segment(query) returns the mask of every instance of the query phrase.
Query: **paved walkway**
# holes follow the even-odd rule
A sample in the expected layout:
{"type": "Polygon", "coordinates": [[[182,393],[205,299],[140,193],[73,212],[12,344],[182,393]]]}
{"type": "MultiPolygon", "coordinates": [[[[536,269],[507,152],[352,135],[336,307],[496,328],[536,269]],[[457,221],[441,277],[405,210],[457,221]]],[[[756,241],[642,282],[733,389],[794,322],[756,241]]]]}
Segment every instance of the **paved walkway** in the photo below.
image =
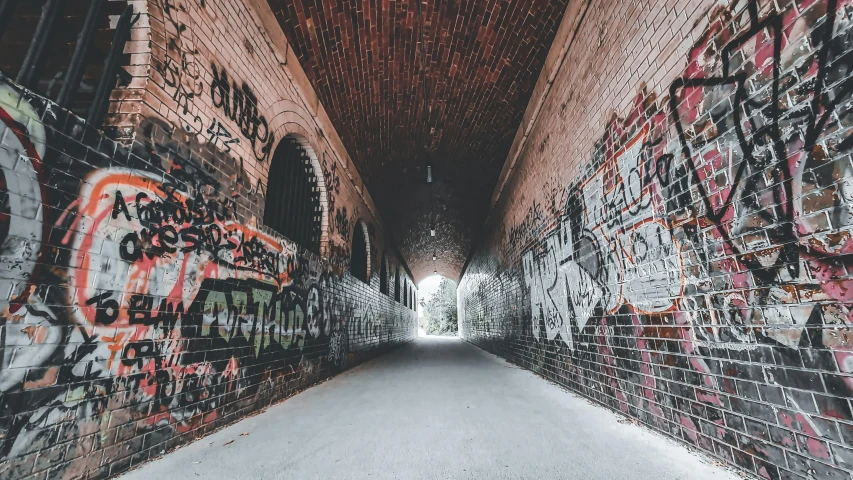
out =
{"type": "Polygon", "coordinates": [[[120,477],[126,480],[161,478],[248,479],[646,479],[737,479],[735,475],[712,465],[672,441],[637,426],[617,423],[618,416],[564,391],[533,375],[458,339],[426,337],[340,375],[291,398],[259,415],[246,419],[120,477]]]}

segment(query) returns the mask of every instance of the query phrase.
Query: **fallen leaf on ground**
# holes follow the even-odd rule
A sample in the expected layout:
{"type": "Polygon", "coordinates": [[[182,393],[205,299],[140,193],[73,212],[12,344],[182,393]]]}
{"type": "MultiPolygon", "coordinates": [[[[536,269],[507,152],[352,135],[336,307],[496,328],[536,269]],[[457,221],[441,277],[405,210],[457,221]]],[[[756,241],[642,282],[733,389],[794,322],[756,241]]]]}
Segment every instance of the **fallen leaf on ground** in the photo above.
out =
{"type": "Polygon", "coordinates": [[[240,436],[247,436],[250,434],[247,432],[243,432],[245,433],[241,433],[240,436]]]}
{"type": "Polygon", "coordinates": [[[231,440],[229,441],[223,444],[225,445],[223,446],[228,445],[234,442],[234,440],[231,440]]]}

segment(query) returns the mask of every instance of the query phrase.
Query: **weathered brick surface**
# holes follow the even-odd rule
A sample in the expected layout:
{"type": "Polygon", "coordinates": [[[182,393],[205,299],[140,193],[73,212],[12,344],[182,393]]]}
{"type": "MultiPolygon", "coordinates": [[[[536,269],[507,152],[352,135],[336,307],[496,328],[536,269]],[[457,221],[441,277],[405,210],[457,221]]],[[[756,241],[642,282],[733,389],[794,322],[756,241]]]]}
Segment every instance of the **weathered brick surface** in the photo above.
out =
{"type": "Polygon", "coordinates": [[[456,280],[484,219],[488,198],[532,92],[568,0],[501,0],[479,1],[420,0],[416,1],[267,0],[292,45],[293,50],[351,153],[414,274],[418,281],[437,271],[456,280]],[[427,156],[434,165],[434,182],[431,188],[425,181],[427,156]],[[418,8],[420,2],[423,15],[423,43],[418,8]],[[424,89],[429,97],[428,113],[424,105],[424,89]],[[433,225],[438,231],[436,238],[429,235],[433,225]]]}
{"type": "Polygon", "coordinates": [[[406,266],[398,260],[358,176],[306,89],[297,86],[298,64],[285,65],[286,52],[269,37],[248,1],[153,0],[133,2],[142,15],[134,27],[131,66],[147,75],[113,94],[111,139],[36,93],[25,91],[0,75],[0,167],[3,189],[0,235],[0,478],[103,478],[193,440],[416,335],[415,314],[406,303],[379,292],[379,265],[399,274],[401,285],[412,286],[406,266]],[[322,191],[323,240],[320,255],[310,253],[262,225],[265,195],[277,192],[276,180],[265,178],[278,143],[292,135],[310,151],[322,191]],[[369,245],[370,282],[357,281],[348,272],[353,228],[365,228],[369,245]]]}
{"type": "Polygon", "coordinates": [[[853,364],[850,330],[851,177],[851,86],[853,5],[847,0],[701,2],[652,0],[581,3],[568,53],[534,127],[458,288],[461,335],[474,343],[749,472],[768,478],[850,478],[853,467],[853,416],[850,404],[853,364]]]}

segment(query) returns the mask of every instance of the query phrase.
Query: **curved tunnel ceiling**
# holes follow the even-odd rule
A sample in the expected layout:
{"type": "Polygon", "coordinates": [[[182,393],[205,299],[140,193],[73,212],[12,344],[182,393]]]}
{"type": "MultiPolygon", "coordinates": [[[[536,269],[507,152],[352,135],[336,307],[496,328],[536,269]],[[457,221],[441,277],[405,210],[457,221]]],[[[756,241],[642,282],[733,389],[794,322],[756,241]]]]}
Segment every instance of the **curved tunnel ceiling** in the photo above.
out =
{"type": "Polygon", "coordinates": [[[422,72],[419,41],[421,34],[418,6],[414,0],[267,0],[365,183],[417,282],[436,271],[457,280],[472,244],[482,227],[490,197],[569,0],[422,0],[426,71],[422,72]],[[434,169],[432,189],[425,181],[428,154],[434,169]],[[430,108],[424,114],[424,72],[430,108]],[[430,226],[436,225],[437,236],[430,237],[430,226]]]}

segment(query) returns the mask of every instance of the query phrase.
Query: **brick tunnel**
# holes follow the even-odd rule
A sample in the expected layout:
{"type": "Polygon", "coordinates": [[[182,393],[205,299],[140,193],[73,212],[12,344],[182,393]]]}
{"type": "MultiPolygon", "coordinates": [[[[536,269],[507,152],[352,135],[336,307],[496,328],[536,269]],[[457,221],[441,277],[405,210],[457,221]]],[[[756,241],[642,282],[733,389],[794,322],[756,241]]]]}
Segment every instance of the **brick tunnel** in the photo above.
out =
{"type": "Polygon", "coordinates": [[[207,478],[853,479],[853,262],[853,94],[853,0],[0,0],[0,479],[207,478]],[[434,274],[456,282],[457,337],[419,336],[419,283],[434,274]]]}

